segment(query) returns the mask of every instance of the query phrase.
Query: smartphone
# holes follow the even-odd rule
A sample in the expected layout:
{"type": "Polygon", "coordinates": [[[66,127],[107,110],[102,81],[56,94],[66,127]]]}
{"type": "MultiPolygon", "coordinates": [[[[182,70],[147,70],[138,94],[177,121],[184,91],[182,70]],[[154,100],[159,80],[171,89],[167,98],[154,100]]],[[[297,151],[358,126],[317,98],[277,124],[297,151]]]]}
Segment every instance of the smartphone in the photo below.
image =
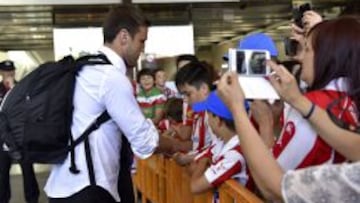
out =
{"type": "Polygon", "coordinates": [[[270,55],[269,51],[265,50],[257,50],[243,49],[245,50],[237,49],[231,49],[233,48],[229,49],[229,64],[230,70],[236,71],[239,75],[248,76],[264,76],[270,73],[270,68],[266,65],[266,61],[270,59],[270,55]]]}
{"type": "Polygon", "coordinates": [[[285,37],[283,42],[284,42],[285,55],[289,56],[291,57],[296,55],[297,53],[298,46],[298,42],[296,40],[292,39],[288,38],[290,37],[285,37]]]}
{"type": "Polygon", "coordinates": [[[303,14],[307,11],[312,10],[311,4],[309,3],[304,3],[306,4],[302,4],[298,6],[299,7],[293,9],[293,14],[294,22],[298,27],[303,28],[302,17],[303,19],[303,14]]]}

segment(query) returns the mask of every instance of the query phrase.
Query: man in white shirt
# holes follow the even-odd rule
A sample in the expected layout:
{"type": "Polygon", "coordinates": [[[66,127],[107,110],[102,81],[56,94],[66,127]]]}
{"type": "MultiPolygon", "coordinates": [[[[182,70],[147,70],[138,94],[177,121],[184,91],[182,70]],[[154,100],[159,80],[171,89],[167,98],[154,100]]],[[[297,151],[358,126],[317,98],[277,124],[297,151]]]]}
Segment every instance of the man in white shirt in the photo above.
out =
{"type": "Polygon", "coordinates": [[[153,123],[144,117],[133,94],[133,88],[125,73],[127,67],[132,67],[136,65],[138,57],[143,50],[147,35],[149,23],[143,15],[133,7],[116,7],[110,11],[103,25],[104,45],[100,50],[112,64],[106,65],[96,65],[89,67],[84,67],[77,77],[74,96],[74,107],[71,131],[74,139],[80,136],[93,120],[106,110],[110,114],[111,120],[101,125],[99,129],[90,134],[89,138],[91,157],[94,173],[95,184],[91,181],[85,154],[84,143],[79,144],[75,149],[75,158],[79,173],[75,174],[69,171],[70,161],[70,154],[62,164],[54,165],[45,187],[45,191],[51,203],[73,202],[90,203],[102,203],[119,202],[120,199],[117,188],[118,175],[120,167],[119,161],[122,141],[121,133],[127,138],[135,155],[140,158],[146,158],[150,156],[156,151],[164,151],[171,154],[174,149],[171,141],[159,135],[153,123]]]}

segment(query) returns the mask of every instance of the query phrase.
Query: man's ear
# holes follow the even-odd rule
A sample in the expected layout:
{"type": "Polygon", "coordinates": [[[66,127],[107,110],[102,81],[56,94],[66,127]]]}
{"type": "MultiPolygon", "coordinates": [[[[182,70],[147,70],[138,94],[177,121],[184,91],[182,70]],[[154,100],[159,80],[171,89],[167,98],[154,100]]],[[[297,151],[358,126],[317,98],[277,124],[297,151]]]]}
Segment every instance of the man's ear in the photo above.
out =
{"type": "Polygon", "coordinates": [[[129,37],[129,33],[126,29],[122,29],[118,32],[117,37],[119,41],[120,41],[121,45],[126,45],[128,42],[130,35],[129,37]]]}

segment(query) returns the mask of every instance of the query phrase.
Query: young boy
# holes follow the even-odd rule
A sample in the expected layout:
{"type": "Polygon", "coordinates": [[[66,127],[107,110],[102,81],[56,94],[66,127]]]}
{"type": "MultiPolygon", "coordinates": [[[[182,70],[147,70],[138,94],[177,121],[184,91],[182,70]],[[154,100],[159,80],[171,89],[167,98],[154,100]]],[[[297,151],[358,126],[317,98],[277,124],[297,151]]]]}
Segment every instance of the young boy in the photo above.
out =
{"type": "MultiPolygon", "coordinates": [[[[205,100],[209,94],[212,84],[212,77],[207,65],[201,62],[190,62],[180,69],[177,73],[175,78],[175,82],[178,89],[184,97],[184,103],[191,105],[196,102],[199,102],[205,100]]],[[[208,125],[206,115],[205,117],[205,112],[200,112],[193,115],[193,122],[185,122],[189,128],[179,133],[184,134],[183,137],[188,137],[188,141],[190,138],[193,144],[192,151],[187,154],[178,153],[174,158],[177,163],[181,165],[186,165],[192,162],[195,156],[200,152],[207,148],[212,142],[214,138],[208,125]]]]}
{"type": "Polygon", "coordinates": [[[155,87],[155,79],[153,73],[153,71],[149,69],[143,69],[138,73],[137,77],[137,81],[140,85],[140,89],[138,93],[136,98],[146,118],[150,118],[153,122],[156,126],[162,118],[163,116],[163,108],[166,101],[165,97],[158,88],[155,87]]]}
{"type": "Polygon", "coordinates": [[[168,99],[176,97],[177,93],[175,90],[173,90],[166,86],[166,82],[167,78],[166,72],[162,69],[160,68],[158,68],[154,70],[155,84],[156,87],[165,95],[166,99],[168,99]]]}
{"type": "MultiPolygon", "coordinates": [[[[214,133],[219,140],[206,150],[197,156],[191,167],[191,191],[194,193],[200,193],[218,186],[228,179],[233,178],[237,180],[240,184],[246,185],[248,181],[248,176],[246,172],[246,164],[244,158],[241,153],[240,141],[236,133],[233,117],[230,111],[217,95],[214,90],[205,101],[194,104],[192,109],[196,112],[206,111],[208,115],[208,121],[211,128],[214,133]]],[[[245,104],[246,108],[248,109],[246,102],[245,104]]]]}
{"type": "Polygon", "coordinates": [[[183,124],[182,126],[182,114],[183,100],[179,98],[171,98],[166,102],[164,110],[165,115],[165,119],[161,120],[158,126],[158,130],[165,135],[169,135],[177,140],[177,148],[182,152],[187,152],[191,150],[192,148],[192,144],[191,140],[188,139],[188,137],[183,137],[182,130],[183,132],[184,126],[183,124]]]}

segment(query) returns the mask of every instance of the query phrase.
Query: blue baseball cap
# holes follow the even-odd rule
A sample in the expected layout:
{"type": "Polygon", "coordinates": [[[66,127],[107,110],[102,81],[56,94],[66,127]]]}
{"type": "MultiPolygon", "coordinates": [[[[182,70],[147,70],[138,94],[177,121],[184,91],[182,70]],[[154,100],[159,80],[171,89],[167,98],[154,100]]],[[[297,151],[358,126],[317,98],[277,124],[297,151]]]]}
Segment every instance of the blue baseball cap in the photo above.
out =
{"type": "MultiPolygon", "coordinates": [[[[207,111],[212,113],[215,115],[224,119],[231,120],[233,120],[233,117],[231,112],[225,104],[220,98],[217,94],[216,91],[212,91],[207,98],[207,99],[201,102],[198,102],[192,105],[192,107],[193,111],[198,112],[207,111]]],[[[247,102],[245,100],[245,106],[247,112],[249,110],[249,106],[247,102]]]]}
{"type": "MultiPolygon", "coordinates": [[[[275,43],[271,37],[263,33],[256,33],[244,37],[238,44],[237,49],[252,49],[265,50],[269,51],[271,56],[275,57],[278,56],[278,51],[275,43]]],[[[228,53],[226,53],[223,57],[224,60],[228,60],[228,53]]]]}

